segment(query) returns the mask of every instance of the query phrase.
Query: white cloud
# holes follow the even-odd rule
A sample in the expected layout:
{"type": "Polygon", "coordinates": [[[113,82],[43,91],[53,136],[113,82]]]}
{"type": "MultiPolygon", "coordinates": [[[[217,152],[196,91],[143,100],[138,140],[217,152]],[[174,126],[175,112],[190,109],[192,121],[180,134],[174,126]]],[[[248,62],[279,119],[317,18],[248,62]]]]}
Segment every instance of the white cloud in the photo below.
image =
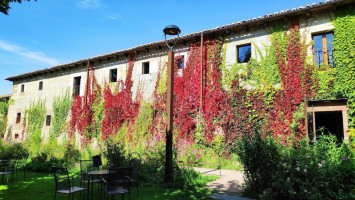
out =
{"type": "Polygon", "coordinates": [[[106,16],[108,19],[113,20],[120,19],[123,17],[119,14],[116,13],[106,16]]]}
{"type": "Polygon", "coordinates": [[[104,5],[99,1],[101,0],[82,0],[78,2],[77,6],[83,9],[90,9],[100,7],[104,5]]]}
{"type": "Polygon", "coordinates": [[[58,65],[59,63],[59,61],[55,59],[47,57],[44,53],[40,52],[29,51],[25,49],[22,47],[11,44],[0,40],[0,49],[9,52],[34,60],[51,65],[58,65]]]}

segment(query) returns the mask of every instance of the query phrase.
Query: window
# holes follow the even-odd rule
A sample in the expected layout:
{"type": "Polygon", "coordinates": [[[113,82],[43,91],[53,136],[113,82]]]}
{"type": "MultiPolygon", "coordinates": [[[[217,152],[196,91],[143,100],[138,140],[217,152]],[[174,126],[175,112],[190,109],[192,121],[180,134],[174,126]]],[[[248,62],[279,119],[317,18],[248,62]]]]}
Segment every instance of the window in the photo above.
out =
{"type": "Polygon", "coordinates": [[[50,126],[51,124],[51,115],[47,115],[46,118],[46,126],[50,126]]]}
{"type": "Polygon", "coordinates": [[[25,85],[23,83],[21,86],[21,93],[25,92],[24,91],[25,85]]]}
{"type": "Polygon", "coordinates": [[[19,124],[21,121],[21,113],[17,113],[16,122],[16,124],[19,124]]]}
{"type": "Polygon", "coordinates": [[[246,63],[250,60],[251,56],[251,44],[247,44],[245,45],[237,46],[237,62],[240,63],[246,63]]]}
{"type": "Polygon", "coordinates": [[[184,67],[184,56],[179,56],[178,58],[177,56],[177,61],[176,61],[178,69],[183,69],[184,67]]]}
{"type": "Polygon", "coordinates": [[[15,135],[15,139],[18,139],[19,138],[19,134],[17,132],[15,135]]]}
{"type": "Polygon", "coordinates": [[[39,90],[43,90],[43,81],[40,81],[39,84],[39,90]]]}
{"type": "Polygon", "coordinates": [[[142,65],[142,74],[149,74],[149,62],[144,62],[142,65]]]}
{"type": "Polygon", "coordinates": [[[111,69],[110,72],[110,82],[117,82],[117,69],[111,69]]]}
{"type": "Polygon", "coordinates": [[[334,67],[333,56],[333,33],[322,33],[324,34],[313,35],[313,57],[316,65],[318,66],[322,64],[327,64],[332,67],[334,67]]]}
{"type": "Polygon", "coordinates": [[[80,88],[81,78],[80,76],[78,77],[74,77],[73,93],[73,96],[77,96],[80,95],[80,88]]]}

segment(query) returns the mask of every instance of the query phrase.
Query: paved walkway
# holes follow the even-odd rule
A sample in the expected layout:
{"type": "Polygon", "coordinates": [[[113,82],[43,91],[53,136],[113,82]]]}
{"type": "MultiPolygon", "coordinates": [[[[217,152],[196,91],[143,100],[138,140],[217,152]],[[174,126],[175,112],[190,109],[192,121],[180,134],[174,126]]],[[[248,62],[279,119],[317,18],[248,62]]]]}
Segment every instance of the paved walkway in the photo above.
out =
{"type": "MultiPolygon", "coordinates": [[[[242,189],[242,185],[244,182],[243,173],[242,171],[228,170],[223,170],[222,168],[221,173],[221,178],[211,182],[207,184],[208,187],[214,190],[221,191],[219,192],[236,193],[241,193],[242,189]]],[[[218,169],[214,169],[200,168],[194,167],[195,170],[202,173],[202,174],[209,175],[215,175],[219,176],[220,174],[220,170],[218,169]]]]}
{"type": "Polygon", "coordinates": [[[215,169],[211,169],[194,167],[195,170],[205,175],[215,175],[219,176],[221,172],[221,178],[218,179],[207,184],[207,188],[208,187],[213,190],[218,192],[211,195],[209,197],[214,199],[227,200],[251,200],[251,199],[234,195],[231,195],[227,193],[236,194],[240,194],[242,191],[242,184],[244,183],[243,172],[244,171],[227,170],[223,170],[215,169]]]}

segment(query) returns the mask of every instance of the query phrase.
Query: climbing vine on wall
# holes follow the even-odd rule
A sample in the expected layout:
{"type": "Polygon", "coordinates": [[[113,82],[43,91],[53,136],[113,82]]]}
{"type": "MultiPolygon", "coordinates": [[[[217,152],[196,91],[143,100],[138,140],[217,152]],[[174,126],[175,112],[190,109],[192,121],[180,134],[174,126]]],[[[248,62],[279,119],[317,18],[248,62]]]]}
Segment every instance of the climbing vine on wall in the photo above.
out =
{"type": "Polygon", "coordinates": [[[25,117],[24,124],[27,124],[26,131],[26,132],[28,136],[27,140],[27,144],[29,151],[30,154],[34,156],[38,155],[40,151],[42,140],[41,136],[42,132],[42,127],[43,127],[46,115],[45,102],[43,101],[39,101],[36,103],[32,102],[29,108],[25,110],[25,117]]]}
{"type": "Polygon", "coordinates": [[[8,101],[7,99],[2,99],[4,100],[0,100],[0,137],[2,137],[5,133],[6,129],[7,117],[8,101]]]}
{"type": "Polygon", "coordinates": [[[80,135],[84,136],[81,145],[86,146],[91,142],[92,136],[97,134],[96,131],[97,131],[93,106],[94,102],[100,104],[101,98],[97,98],[101,92],[101,88],[97,82],[94,73],[94,68],[92,65],[89,69],[89,75],[86,82],[84,96],[78,96],[74,97],[71,108],[70,134],[70,138],[77,130],[80,135]]]}
{"type": "Polygon", "coordinates": [[[334,58],[336,70],[335,75],[334,85],[335,93],[343,97],[348,98],[349,112],[349,124],[351,128],[355,128],[355,58],[355,46],[354,42],[355,34],[355,6],[351,6],[346,8],[336,10],[335,17],[332,21],[335,28],[334,33],[333,46],[334,44],[334,58]]]}
{"type": "Polygon", "coordinates": [[[71,107],[72,99],[68,91],[67,93],[66,91],[65,95],[55,98],[52,105],[53,107],[53,111],[52,126],[50,132],[50,136],[53,137],[57,137],[62,133],[66,132],[66,121],[68,117],[69,113],[71,107]]]}
{"type": "MultiPolygon", "coordinates": [[[[140,100],[141,94],[136,94],[137,99],[133,99],[132,94],[132,85],[133,87],[132,75],[134,63],[133,55],[129,55],[129,60],[126,78],[124,82],[120,81],[115,91],[112,91],[110,87],[107,85],[104,90],[104,107],[105,111],[104,112],[105,116],[102,123],[102,127],[103,139],[107,139],[111,134],[116,134],[124,122],[128,120],[133,124],[136,117],[138,113],[140,104],[140,100]]],[[[138,90],[138,93],[142,92],[138,90]]]]}

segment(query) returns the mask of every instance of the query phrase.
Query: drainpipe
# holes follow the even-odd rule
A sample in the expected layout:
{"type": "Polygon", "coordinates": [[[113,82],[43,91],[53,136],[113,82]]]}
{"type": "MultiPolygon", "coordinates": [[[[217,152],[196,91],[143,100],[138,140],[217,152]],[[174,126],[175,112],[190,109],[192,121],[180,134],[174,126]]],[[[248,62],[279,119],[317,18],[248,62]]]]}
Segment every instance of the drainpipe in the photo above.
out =
{"type": "Polygon", "coordinates": [[[86,83],[85,98],[84,96],[85,100],[84,98],[85,104],[86,106],[87,104],[88,91],[89,83],[89,72],[90,60],[88,60],[87,63],[87,70],[86,68],[87,72],[86,83]]]}
{"type": "Polygon", "coordinates": [[[307,106],[308,101],[307,103],[307,99],[305,96],[304,101],[304,106],[305,122],[305,131],[307,139],[307,141],[309,141],[309,137],[308,126],[308,114],[307,110],[308,104],[307,106]]]}
{"type": "Polygon", "coordinates": [[[200,68],[201,66],[200,73],[200,112],[204,111],[203,110],[203,41],[204,43],[203,33],[201,33],[201,57],[200,68]]]}
{"type": "Polygon", "coordinates": [[[317,141],[316,140],[316,124],[315,117],[314,106],[312,103],[312,113],[313,127],[313,142],[317,141]]]}

